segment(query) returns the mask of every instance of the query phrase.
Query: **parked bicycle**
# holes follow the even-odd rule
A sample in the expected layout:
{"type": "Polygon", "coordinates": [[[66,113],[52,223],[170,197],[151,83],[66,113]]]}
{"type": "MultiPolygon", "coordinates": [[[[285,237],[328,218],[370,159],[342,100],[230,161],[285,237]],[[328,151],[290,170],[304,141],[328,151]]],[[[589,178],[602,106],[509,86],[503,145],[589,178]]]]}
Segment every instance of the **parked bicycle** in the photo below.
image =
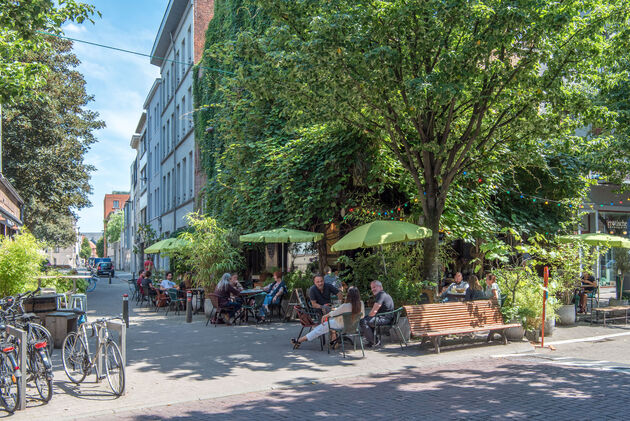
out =
{"type": "MultiPolygon", "coordinates": [[[[106,377],[114,394],[118,396],[123,394],[125,386],[125,369],[119,347],[110,337],[107,327],[107,321],[122,318],[116,317],[114,318],[102,318],[90,323],[85,322],[80,324],[78,331],[69,333],[64,340],[62,350],[62,358],[64,370],[71,381],[77,384],[81,383],[97,364],[100,358],[104,357],[104,363],[101,368],[101,372],[95,368],[97,381],[106,377]],[[92,357],[89,349],[88,336],[88,325],[91,329],[91,336],[98,336],[98,343],[96,351],[92,357]]],[[[86,316],[84,311],[74,310],[78,315],[86,316]]]]}
{"type": "Polygon", "coordinates": [[[9,341],[9,337],[6,331],[6,326],[0,323],[0,333],[3,339],[0,342],[0,400],[5,409],[10,413],[15,412],[21,397],[21,393],[18,384],[21,374],[19,365],[17,361],[17,353],[14,344],[9,341]]]}
{"type": "Polygon", "coordinates": [[[95,290],[98,279],[99,279],[98,276],[94,275],[92,275],[88,282],[89,282],[87,288],[86,287],[86,292],[91,292],[95,290]]]}
{"type": "MultiPolygon", "coordinates": [[[[40,324],[33,322],[35,315],[24,312],[23,302],[25,298],[34,294],[40,289],[30,292],[6,299],[2,300],[4,309],[0,311],[1,318],[5,323],[9,323],[19,329],[24,330],[27,334],[27,365],[26,367],[27,383],[33,382],[41,398],[44,402],[48,402],[52,398],[53,384],[53,373],[49,350],[53,345],[50,332],[40,324]]],[[[14,341],[15,347],[15,351],[19,353],[20,341],[14,341]]]]}

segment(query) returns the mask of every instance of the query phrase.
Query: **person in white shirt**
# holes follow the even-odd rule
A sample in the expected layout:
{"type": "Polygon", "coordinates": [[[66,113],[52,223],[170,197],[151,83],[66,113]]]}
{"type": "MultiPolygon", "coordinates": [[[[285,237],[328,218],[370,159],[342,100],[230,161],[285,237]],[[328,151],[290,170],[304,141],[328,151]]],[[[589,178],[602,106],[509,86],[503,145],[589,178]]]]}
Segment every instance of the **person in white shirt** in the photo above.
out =
{"type": "Polygon", "coordinates": [[[160,287],[163,290],[165,290],[176,287],[176,285],[172,280],[173,276],[172,272],[167,272],[166,277],[166,279],[165,279],[161,282],[160,287]]]}
{"type": "Polygon", "coordinates": [[[359,320],[364,317],[364,305],[360,298],[359,290],[355,287],[351,287],[348,291],[345,303],[327,314],[322,319],[322,323],[314,328],[304,336],[290,339],[295,350],[305,341],[311,341],[316,338],[327,333],[331,329],[343,329],[344,325],[342,314],[351,312],[353,320],[359,320]]]}
{"type": "Polygon", "coordinates": [[[500,290],[496,280],[496,275],[492,274],[487,274],[485,282],[486,282],[486,286],[484,291],[486,298],[496,301],[501,306],[501,301],[500,290]]]}
{"type": "Polygon", "coordinates": [[[444,302],[453,301],[461,301],[465,297],[466,291],[469,287],[468,283],[463,281],[463,276],[461,272],[457,272],[454,277],[454,281],[441,295],[444,301],[444,302]]]}

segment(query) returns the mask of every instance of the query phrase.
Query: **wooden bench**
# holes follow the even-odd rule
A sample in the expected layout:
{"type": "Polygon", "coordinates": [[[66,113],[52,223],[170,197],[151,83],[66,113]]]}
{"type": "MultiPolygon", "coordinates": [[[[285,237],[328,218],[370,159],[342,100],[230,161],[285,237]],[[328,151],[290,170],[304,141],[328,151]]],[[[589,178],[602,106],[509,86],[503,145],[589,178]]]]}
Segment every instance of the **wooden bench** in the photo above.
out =
{"type": "Polygon", "coordinates": [[[483,331],[489,331],[487,342],[493,339],[494,333],[499,333],[503,339],[504,344],[508,344],[505,334],[505,329],[513,327],[520,327],[520,323],[504,324],[499,307],[493,302],[489,300],[479,300],[481,301],[458,302],[404,306],[409,321],[411,337],[422,337],[422,346],[428,338],[432,341],[436,353],[440,353],[440,343],[441,337],[449,335],[471,333],[483,331]]]}
{"type": "Polygon", "coordinates": [[[599,314],[603,314],[603,326],[606,327],[606,322],[614,320],[624,320],[625,324],[629,323],[628,322],[628,313],[630,310],[630,306],[613,306],[607,307],[592,308],[591,313],[591,325],[593,322],[598,323],[599,321],[599,314]],[[622,313],[623,311],[623,316],[619,316],[613,317],[616,312],[622,313]],[[593,316],[595,316],[595,320],[593,320],[593,316]]]}

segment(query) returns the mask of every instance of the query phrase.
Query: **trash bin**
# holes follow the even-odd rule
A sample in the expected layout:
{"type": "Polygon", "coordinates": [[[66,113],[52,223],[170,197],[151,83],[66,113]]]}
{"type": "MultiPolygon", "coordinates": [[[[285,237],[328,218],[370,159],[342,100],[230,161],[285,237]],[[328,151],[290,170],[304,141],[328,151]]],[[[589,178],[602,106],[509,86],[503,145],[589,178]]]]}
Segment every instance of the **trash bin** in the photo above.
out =
{"type": "Polygon", "coordinates": [[[77,327],[77,315],[73,312],[66,312],[56,311],[46,315],[45,322],[45,326],[50,332],[53,338],[54,348],[61,348],[65,338],[69,332],[76,331],[77,327]]]}

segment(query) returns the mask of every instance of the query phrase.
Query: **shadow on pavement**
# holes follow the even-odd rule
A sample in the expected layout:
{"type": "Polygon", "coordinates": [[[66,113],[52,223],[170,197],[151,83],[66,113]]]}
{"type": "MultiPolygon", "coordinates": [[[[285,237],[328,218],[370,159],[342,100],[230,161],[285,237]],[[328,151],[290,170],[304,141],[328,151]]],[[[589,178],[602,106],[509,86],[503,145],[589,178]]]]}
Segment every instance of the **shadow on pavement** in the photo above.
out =
{"type": "Polygon", "coordinates": [[[459,364],[433,370],[413,370],[383,377],[361,377],[328,384],[308,384],[266,393],[259,393],[190,403],[189,410],[183,405],[171,407],[155,408],[150,416],[139,413],[124,414],[124,419],[143,420],[255,419],[260,417],[279,418],[327,418],[334,417],[352,419],[359,417],[398,419],[456,419],[529,418],[538,416],[556,420],[565,419],[623,419],[628,409],[626,398],[630,392],[630,377],[626,374],[546,365],[506,362],[491,364],[484,370],[484,363],[475,363],[476,368],[459,364]]]}

